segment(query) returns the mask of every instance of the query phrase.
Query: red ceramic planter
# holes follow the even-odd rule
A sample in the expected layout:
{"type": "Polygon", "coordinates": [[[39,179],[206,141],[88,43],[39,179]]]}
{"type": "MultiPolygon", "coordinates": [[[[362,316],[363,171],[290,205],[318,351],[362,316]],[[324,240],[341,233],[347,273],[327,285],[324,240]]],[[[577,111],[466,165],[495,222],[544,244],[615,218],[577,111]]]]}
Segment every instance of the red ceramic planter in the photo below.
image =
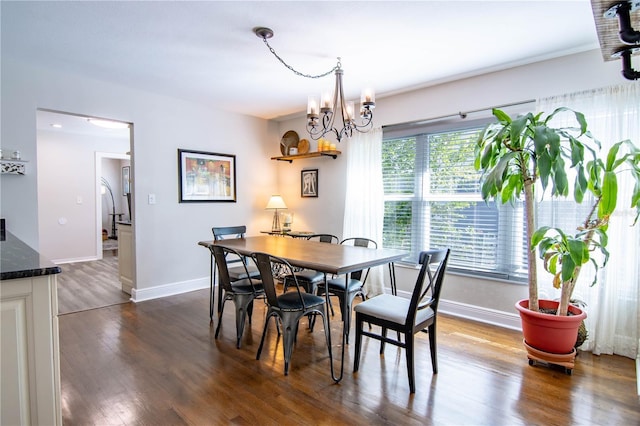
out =
{"type": "MultiPolygon", "coordinates": [[[[568,310],[574,315],[566,316],[559,316],[532,311],[528,309],[529,302],[527,298],[517,302],[515,306],[520,314],[524,339],[527,344],[539,350],[550,353],[557,354],[567,354],[572,352],[577,339],[578,329],[581,323],[586,317],[586,313],[577,307],[570,305],[568,310]]],[[[539,305],[541,309],[557,309],[559,302],[548,300],[540,300],[539,305]]]]}

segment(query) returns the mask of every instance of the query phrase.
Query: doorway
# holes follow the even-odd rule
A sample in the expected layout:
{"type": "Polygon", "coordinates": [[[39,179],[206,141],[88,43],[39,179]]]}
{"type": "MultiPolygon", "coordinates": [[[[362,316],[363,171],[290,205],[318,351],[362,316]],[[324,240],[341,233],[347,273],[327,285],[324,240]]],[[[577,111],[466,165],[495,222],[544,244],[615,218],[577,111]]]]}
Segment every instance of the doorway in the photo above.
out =
{"type": "MultiPolygon", "coordinates": [[[[126,197],[123,193],[122,174],[123,167],[128,167],[128,175],[133,177],[133,165],[128,161],[132,146],[132,129],[110,129],[98,127],[90,123],[87,116],[48,110],[37,110],[37,155],[39,250],[43,256],[60,265],[63,271],[58,280],[60,313],[75,312],[127,301],[130,297],[119,288],[117,250],[112,247],[107,252],[103,251],[102,230],[108,228],[109,237],[114,237],[111,224],[103,227],[103,212],[125,213],[126,197]],[[102,177],[108,181],[114,197],[102,195],[102,177]]],[[[133,181],[128,181],[127,188],[133,192],[133,181]]],[[[107,223],[112,223],[111,218],[107,215],[107,223]]]]}

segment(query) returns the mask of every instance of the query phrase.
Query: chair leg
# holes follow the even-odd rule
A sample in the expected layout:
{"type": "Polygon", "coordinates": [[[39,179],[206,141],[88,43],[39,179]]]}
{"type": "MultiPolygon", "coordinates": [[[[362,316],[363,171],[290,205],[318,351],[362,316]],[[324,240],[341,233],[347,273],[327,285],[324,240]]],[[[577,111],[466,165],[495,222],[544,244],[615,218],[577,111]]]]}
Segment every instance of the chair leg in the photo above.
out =
{"type": "Polygon", "coordinates": [[[428,327],[429,342],[432,364],[432,369],[434,374],[438,373],[437,355],[436,336],[436,325],[434,320],[434,323],[428,327]]]}
{"type": "Polygon", "coordinates": [[[234,297],[234,301],[236,309],[236,323],[237,343],[236,345],[238,349],[241,347],[241,341],[244,329],[245,322],[245,318],[248,314],[250,319],[250,313],[253,301],[253,296],[237,295],[234,297]]]}
{"type": "Polygon", "coordinates": [[[406,358],[408,374],[409,381],[410,393],[415,393],[415,379],[414,356],[414,335],[411,331],[405,334],[405,344],[406,358]]]}
{"type": "Polygon", "coordinates": [[[253,297],[247,308],[247,312],[249,324],[252,324],[252,320],[253,304],[253,299],[254,301],[253,297]]]}
{"type": "Polygon", "coordinates": [[[222,321],[222,317],[225,303],[226,303],[226,297],[224,298],[219,298],[218,319],[218,324],[216,328],[215,339],[219,338],[218,337],[222,321]]]}
{"type": "Polygon", "coordinates": [[[356,372],[359,370],[360,359],[361,353],[362,334],[363,321],[360,315],[356,313],[356,321],[355,325],[356,337],[355,343],[354,362],[354,366],[353,371],[356,372]]]}
{"type": "MultiPolygon", "coordinates": [[[[380,355],[384,354],[385,342],[384,340],[381,340],[380,349],[380,355]]],[[[381,334],[383,338],[386,338],[387,334],[387,329],[386,327],[382,327],[381,334]]]]}
{"type": "Polygon", "coordinates": [[[260,359],[261,353],[263,346],[268,326],[269,321],[273,315],[272,313],[268,313],[266,318],[260,343],[257,353],[256,357],[256,361],[260,359]]]}
{"type": "Polygon", "coordinates": [[[290,361],[292,356],[293,348],[295,340],[295,334],[297,330],[297,324],[299,320],[299,315],[289,315],[286,313],[281,316],[282,322],[283,345],[284,359],[285,363],[284,368],[284,372],[285,376],[288,375],[290,361]]]}

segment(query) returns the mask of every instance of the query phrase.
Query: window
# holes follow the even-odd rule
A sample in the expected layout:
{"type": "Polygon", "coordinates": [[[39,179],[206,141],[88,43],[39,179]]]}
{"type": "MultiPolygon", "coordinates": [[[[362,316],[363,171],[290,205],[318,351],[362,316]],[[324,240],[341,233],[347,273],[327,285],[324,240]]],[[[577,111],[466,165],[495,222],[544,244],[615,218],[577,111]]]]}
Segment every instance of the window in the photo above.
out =
{"type": "Polygon", "coordinates": [[[413,131],[385,132],[382,153],[385,212],[383,236],[384,247],[410,251],[408,262],[417,263],[418,253],[427,248],[448,247],[452,249],[449,264],[450,270],[515,280],[526,280],[526,242],[522,205],[504,205],[483,201],[480,194],[480,173],[473,168],[475,142],[487,121],[481,122],[476,121],[463,128],[446,129],[438,128],[422,128],[413,131]]]}

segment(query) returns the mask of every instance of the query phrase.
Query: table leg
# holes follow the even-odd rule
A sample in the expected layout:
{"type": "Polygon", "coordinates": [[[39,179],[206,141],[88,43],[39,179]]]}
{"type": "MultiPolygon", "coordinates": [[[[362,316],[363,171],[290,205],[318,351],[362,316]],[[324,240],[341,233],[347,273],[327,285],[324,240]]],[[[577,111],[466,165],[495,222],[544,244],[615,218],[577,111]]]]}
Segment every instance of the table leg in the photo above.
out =
{"type": "Polygon", "coordinates": [[[213,256],[213,252],[211,255],[211,261],[209,279],[209,325],[213,325],[213,311],[216,303],[214,290],[215,278],[215,262],[213,256]]]}

